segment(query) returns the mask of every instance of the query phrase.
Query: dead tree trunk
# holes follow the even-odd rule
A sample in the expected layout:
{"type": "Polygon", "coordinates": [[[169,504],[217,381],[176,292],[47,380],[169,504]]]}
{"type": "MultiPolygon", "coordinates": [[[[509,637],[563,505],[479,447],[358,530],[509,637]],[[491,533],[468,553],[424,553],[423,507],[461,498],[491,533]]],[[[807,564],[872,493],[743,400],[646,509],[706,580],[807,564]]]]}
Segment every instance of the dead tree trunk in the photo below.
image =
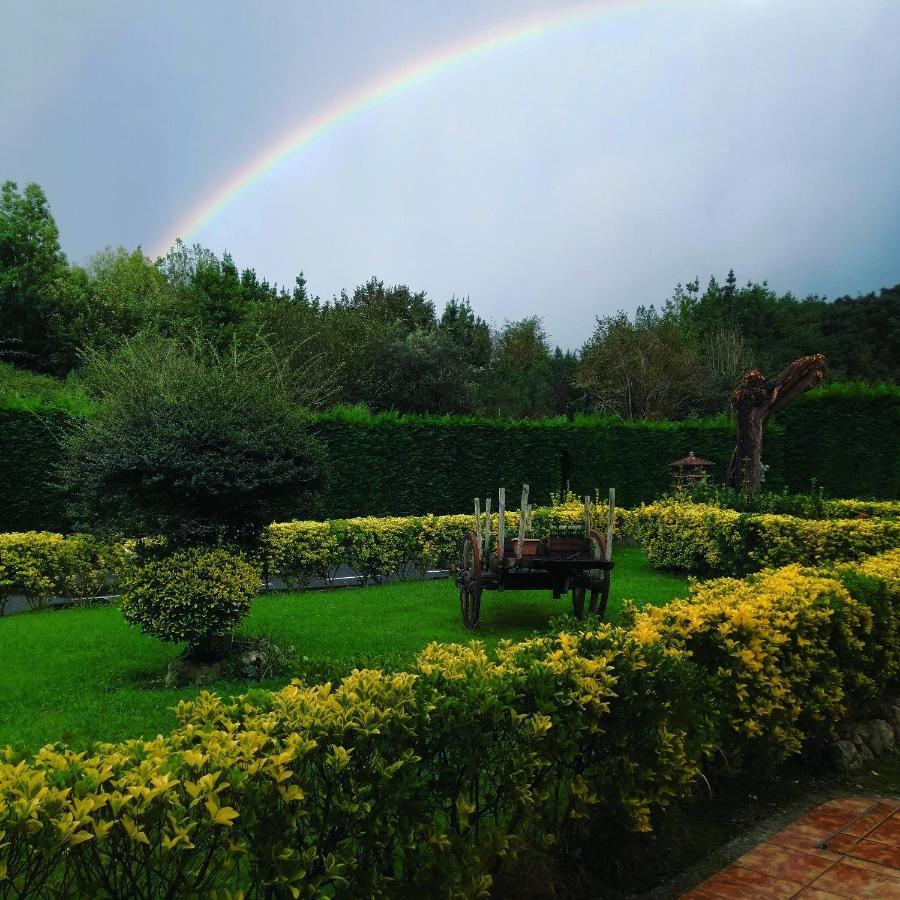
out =
{"type": "Polygon", "coordinates": [[[732,395],[731,403],[737,417],[737,435],[736,446],[728,469],[728,483],[732,488],[758,491],[761,474],[760,463],[764,428],[768,418],[797,397],[818,384],[824,376],[826,361],[824,355],[818,354],[798,359],[788,365],[776,379],[767,379],[760,370],[752,370],[744,375],[732,395]]]}

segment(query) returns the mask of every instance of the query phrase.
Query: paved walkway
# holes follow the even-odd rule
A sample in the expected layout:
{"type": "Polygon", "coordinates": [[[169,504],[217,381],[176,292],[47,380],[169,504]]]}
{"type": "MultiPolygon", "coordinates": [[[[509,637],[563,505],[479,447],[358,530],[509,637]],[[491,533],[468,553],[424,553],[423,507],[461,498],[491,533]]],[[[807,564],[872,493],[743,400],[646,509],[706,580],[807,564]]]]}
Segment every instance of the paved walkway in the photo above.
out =
{"type": "Polygon", "coordinates": [[[839,898],[877,898],[881,900],[900,900],[900,801],[869,799],[831,800],[814,809],[684,895],[682,900],[742,900],[746,898],[828,900],[839,898]]]}

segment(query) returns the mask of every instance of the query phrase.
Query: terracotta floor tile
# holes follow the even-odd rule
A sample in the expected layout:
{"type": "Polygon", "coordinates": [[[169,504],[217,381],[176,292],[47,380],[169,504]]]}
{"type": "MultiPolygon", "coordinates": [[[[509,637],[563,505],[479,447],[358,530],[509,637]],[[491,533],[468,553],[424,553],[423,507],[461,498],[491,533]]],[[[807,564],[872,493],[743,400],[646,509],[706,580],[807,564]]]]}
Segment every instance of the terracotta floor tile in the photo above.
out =
{"type": "Polygon", "coordinates": [[[816,889],[812,887],[804,888],[804,889],[796,895],[796,898],[804,900],[845,900],[839,895],[828,891],[816,889]]]}
{"type": "Polygon", "coordinates": [[[725,900],[781,900],[787,900],[795,895],[804,886],[799,883],[778,878],[732,864],[697,887],[700,891],[725,900]]]}
{"type": "Polygon", "coordinates": [[[900,900],[900,800],[883,800],[863,798],[845,798],[826,802],[795,821],[683,896],[684,900],[777,900],[797,897],[809,900],[864,900],[871,897],[880,900],[900,900]]]}
{"type": "Polygon", "coordinates": [[[838,853],[848,853],[860,838],[843,832],[839,832],[826,840],[822,846],[826,849],[838,853]]]}
{"type": "Polygon", "coordinates": [[[900,878],[900,847],[869,839],[862,839],[853,849],[851,855],[855,857],[880,864],[897,870],[897,877],[900,878]]]}
{"type": "Polygon", "coordinates": [[[875,800],[871,798],[840,798],[823,803],[820,808],[850,812],[855,816],[860,815],[873,807],[876,803],[885,802],[881,800],[875,800]]]}
{"type": "Polygon", "coordinates": [[[746,854],[735,860],[735,864],[753,870],[804,885],[809,884],[832,864],[832,860],[826,859],[768,842],[764,842],[746,854]]]}
{"type": "Polygon", "coordinates": [[[856,818],[859,814],[846,811],[820,806],[797,820],[796,824],[828,831],[833,833],[839,831],[856,818]]]}
{"type": "Polygon", "coordinates": [[[858,837],[862,837],[866,835],[892,815],[894,811],[891,807],[881,803],[849,824],[841,832],[858,837]]]}
{"type": "Polygon", "coordinates": [[[838,862],[817,879],[812,886],[814,889],[832,891],[840,896],[857,900],[900,900],[900,880],[861,868],[838,862]]]}
{"type": "Polygon", "coordinates": [[[900,846],[900,813],[895,813],[894,815],[868,834],[868,838],[896,846],[900,846]]]}
{"type": "Polygon", "coordinates": [[[832,835],[831,831],[793,824],[769,838],[769,842],[792,849],[801,851],[824,858],[833,860],[838,858],[838,854],[832,852],[819,846],[832,835]]]}
{"type": "Polygon", "coordinates": [[[900,879],[900,872],[892,867],[885,866],[879,863],[870,861],[853,855],[845,855],[841,857],[841,862],[844,864],[866,869],[886,876],[900,879]]]}

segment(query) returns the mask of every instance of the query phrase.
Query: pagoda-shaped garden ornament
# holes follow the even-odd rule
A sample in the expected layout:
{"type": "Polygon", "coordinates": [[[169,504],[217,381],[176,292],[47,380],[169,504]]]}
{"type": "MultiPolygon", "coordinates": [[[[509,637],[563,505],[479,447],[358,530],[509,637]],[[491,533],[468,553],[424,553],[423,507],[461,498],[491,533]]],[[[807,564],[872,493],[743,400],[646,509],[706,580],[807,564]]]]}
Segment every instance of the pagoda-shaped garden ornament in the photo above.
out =
{"type": "Polygon", "coordinates": [[[714,462],[696,457],[692,450],[687,457],[672,462],[674,485],[676,490],[688,490],[709,480],[714,462]]]}

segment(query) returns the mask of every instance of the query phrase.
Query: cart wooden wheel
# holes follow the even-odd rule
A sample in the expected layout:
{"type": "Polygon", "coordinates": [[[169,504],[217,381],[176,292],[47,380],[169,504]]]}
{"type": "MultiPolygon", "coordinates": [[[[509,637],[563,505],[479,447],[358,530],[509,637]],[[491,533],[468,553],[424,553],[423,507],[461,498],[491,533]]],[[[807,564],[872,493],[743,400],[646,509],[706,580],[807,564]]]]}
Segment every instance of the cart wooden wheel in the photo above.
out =
{"type": "Polygon", "coordinates": [[[584,586],[572,586],[571,591],[573,614],[576,619],[582,619],[584,612],[586,590],[584,586]]]}
{"type": "Polygon", "coordinates": [[[461,613],[464,626],[469,629],[476,628],[480,615],[480,606],[482,590],[481,577],[481,564],[480,551],[475,534],[470,531],[462,538],[461,549],[461,564],[459,578],[459,589],[461,613]]]}
{"type": "MultiPolygon", "coordinates": [[[[603,574],[603,586],[599,589],[591,589],[589,603],[589,612],[598,614],[602,620],[605,616],[610,586],[610,573],[608,569],[603,574]]],[[[607,546],[606,537],[592,528],[590,535],[591,550],[594,558],[600,560],[607,560],[607,546]]]]}

